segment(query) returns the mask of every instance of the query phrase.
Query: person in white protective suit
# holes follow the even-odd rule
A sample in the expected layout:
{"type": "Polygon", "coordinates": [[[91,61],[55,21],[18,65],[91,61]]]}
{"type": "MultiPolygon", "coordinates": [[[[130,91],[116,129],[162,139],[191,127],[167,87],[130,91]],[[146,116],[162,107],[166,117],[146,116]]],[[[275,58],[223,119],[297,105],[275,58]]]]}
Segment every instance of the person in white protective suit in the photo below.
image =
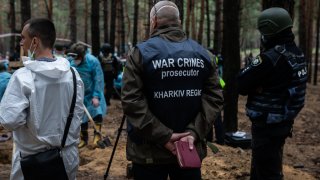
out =
{"type": "MultiPolygon", "coordinates": [[[[16,180],[24,180],[20,165],[20,159],[22,157],[42,152],[49,148],[60,146],[70,108],[73,95],[73,78],[68,60],[64,58],[57,58],[53,56],[52,51],[56,36],[54,24],[50,20],[39,18],[31,19],[26,22],[21,34],[22,38],[20,44],[24,50],[24,52],[28,52],[28,57],[23,57],[25,67],[19,69],[12,75],[0,105],[0,124],[6,128],[13,131],[13,137],[15,146],[13,154],[11,175],[9,179],[16,180]]],[[[77,92],[74,114],[66,141],[65,147],[62,150],[63,160],[69,180],[76,179],[76,174],[79,164],[78,145],[80,137],[80,129],[81,119],[83,115],[83,106],[84,86],[79,74],[75,71],[76,76],[77,92]]]]}

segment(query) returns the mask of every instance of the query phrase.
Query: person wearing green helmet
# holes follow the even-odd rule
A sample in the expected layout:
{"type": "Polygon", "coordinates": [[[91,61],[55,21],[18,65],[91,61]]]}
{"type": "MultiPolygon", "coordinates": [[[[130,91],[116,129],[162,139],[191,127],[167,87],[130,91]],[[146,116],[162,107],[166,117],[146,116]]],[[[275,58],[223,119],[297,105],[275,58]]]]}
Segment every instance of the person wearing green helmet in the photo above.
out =
{"type": "Polygon", "coordinates": [[[251,129],[252,133],[252,145],[251,180],[270,179],[283,179],[282,164],[283,149],[286,138],[292,135],[292,129],[294,120],[303,107],[305,98],[307,77],[306,61],[302,52],[296,45],[294,41],[294,35],[292,32],[293,22],[288,12],[284,9],[276,7],[272,7],[263,11],[257,20],[258,29],[261,34],[261,52],[254,60],[241,71],[238,77],[238,87],[240,95],[247,95],[246,113],[252,123],[251,129]]]}

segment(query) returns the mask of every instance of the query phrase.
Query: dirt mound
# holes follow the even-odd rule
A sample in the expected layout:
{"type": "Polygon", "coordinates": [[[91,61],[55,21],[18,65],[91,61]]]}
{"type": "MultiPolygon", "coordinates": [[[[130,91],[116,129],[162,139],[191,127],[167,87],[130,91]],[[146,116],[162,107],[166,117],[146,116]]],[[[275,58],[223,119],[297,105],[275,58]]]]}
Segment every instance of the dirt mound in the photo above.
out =
{"type": "MultiPolygon", "coordinates": [[[[307,180],[320,179],[320,133],[319,129],[320,121],[320,96],[319,91],[320,87],[309,85],[307,93],[306,105],[297,118],[294,125],[293,137],[287,139],[284,151],[284,171],[285,179],[296,180],[307,180]]],[[[233,148],[228,146],[215,145],[219,148],[219,153],[213,154],[208,148],[208,157],[204,159],[202,166],[202,176],[204,180],[225,179],[249,179],[250,173],[250,163],[251,153],[250,149],[233,148]]],[[[80,155],[81,161],[77,178],[81,180],[96,179],[103,179],[113,147],[108,147],[105,149],[93,149],[91,145],[93,138],[93,131],[90,127],[90,141],[88,146],[80,150],[80,155]]],[[[128,162],[126,159],[125,151],[126,135],[123,131],[115,154],[109,174],[108,179],[118,180],[126,179],[126,169],[128,162]]],[[[111,105],[108,109],[109,114],[105,119],[102,133],[110,138],[114,144],[122,117],[121,104],[119,100],[112,100],[111,105]]],[[[8,179],[10,174],[11,165],[10,165],[12,146],[12,140],[0,143],[0,179],[8,179]]],[[[244,112],[245,100],[244,96],[239,98],[239,112],[238,116],[239,122],[239,129],[250,133],[250,124],[244,112]]],[[[6,133],[6,130],[0,129],[0,133],[6,133]]]]}

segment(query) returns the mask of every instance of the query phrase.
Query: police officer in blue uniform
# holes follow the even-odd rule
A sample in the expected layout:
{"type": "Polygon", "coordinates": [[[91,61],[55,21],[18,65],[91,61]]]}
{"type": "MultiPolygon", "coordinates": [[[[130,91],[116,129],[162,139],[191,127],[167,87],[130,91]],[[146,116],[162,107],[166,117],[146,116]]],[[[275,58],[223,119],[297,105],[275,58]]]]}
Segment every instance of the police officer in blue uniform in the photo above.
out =
{"type": "Polygon", "coordinates": [[[190,149],[196,149],[202,160],[206,155],[206,145],[205,138],[218,114],[221,111],[223,103],[222,90],[219,84],[219,78],[214,60],[211,60],[208,51],[196,42],[187,38],[181,27],[179,16],[179,11],[176,5],[170,1],[159,1],[152,9],[150,13],[150,24],[151,38],[135,47],[129,54],[123,76],[123,86],[121,92],[122,103],[124,112],[127,117],[128,126],[127,151],[127,159],[133,162],[132,168],[134,179],[153,179],[166,180],[169,175],[170,179],[180,179],[201,180],[201,168],[184,169],[180,168],[177,161],[176,152],[174,142],[179,140],[188,142],[190,149]]]}
{"type": "Polygon", "coordinates": [[[246,107],[246,113],[252,123],[252,149],[251,180],[270,179],[283,179],[282,166],[282,162],[283,148],[287,137],[291,136],[294,120],[304,105],[306,89],[307,73],[306,62],[303,54],[294,41],[294,36],[291,29],[293,25],[291,17],[286,10],[276,7],[264,10],[258,18],[258,28],[261,34],[261,44],[262,46],[260,54],[248,66],[243,69],[238,78],[239,92],[242,95],[248,95],[246,107]]]}

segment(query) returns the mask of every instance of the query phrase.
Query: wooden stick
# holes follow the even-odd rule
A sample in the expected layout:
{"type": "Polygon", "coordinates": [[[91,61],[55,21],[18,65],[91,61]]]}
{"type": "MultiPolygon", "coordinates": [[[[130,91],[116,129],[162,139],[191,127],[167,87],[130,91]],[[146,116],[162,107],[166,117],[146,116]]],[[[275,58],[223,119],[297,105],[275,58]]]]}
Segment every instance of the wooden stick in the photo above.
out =
{"type": "Polygon", "coordinates": [[[96,127],[95,123],[92,118],[90,114],[85,106],[83,106],[85,112],[89,120],[93,125],[94,130],[97,132],[101,133],[100,130],[99,132],[97,127],[96,127]]]}

